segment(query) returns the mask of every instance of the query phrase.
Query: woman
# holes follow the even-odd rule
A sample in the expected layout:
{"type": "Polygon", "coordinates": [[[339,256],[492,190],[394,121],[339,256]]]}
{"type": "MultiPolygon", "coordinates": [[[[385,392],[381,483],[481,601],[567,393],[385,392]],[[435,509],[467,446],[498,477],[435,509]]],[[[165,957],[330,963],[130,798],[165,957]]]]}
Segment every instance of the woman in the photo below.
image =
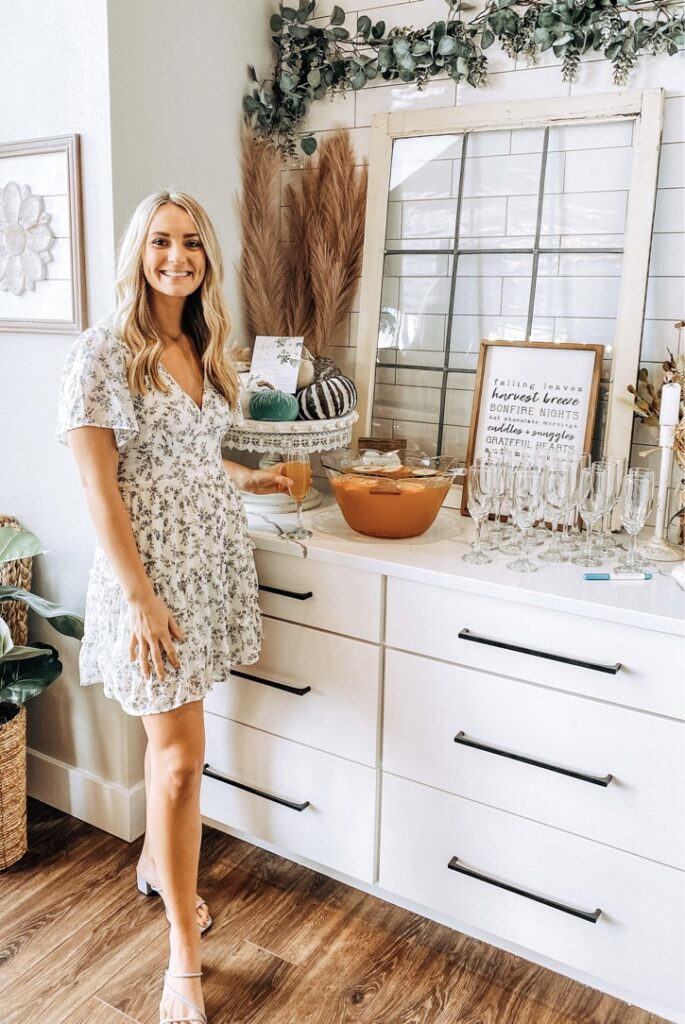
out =
{"type": "Polygon", "coordinates": [[[196,894],[201,828],[199,797],[204,751],[203,698],[217,680],[227,680],[231,664],[255,662],[262,639],[257,584],[247,524],[238,489],[261,493],[290,490],[281,466],[268,471],[251,470],[221,459],[221,441],[240,413],[237,375],[223,356],[231,324],[222,295],[223,263],[215,232],[203,208],[185,193],[158,191],[140,202],[123,237],[117,262],[117,308],[114,314],[83,334],[69,352],[61,381],[58,436],[74,453],[98,541],[86,599],[85,634],[80,655],[81,685],[103,682],[106,695],[117,699],[128,714],[141,716],[148,740],[145,761],[147,829],[137,869],[139,889],[147,894],[162,893],[168,920],[170,953],[160,1007],[161,1022],[206,1021],[200,983],[200,934],[212,923],[206,904],[196,894]]]}

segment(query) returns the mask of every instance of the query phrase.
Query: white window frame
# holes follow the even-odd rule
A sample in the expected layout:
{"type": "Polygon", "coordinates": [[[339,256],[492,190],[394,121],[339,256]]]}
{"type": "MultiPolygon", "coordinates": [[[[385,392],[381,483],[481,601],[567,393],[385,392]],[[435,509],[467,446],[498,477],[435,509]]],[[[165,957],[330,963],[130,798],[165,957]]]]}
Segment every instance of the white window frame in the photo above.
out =
{"type": "Polygon", "coordinates": [[[466,106],[375,115],[372,125],[356,369],[359,419],[354,437],[370,435],[385,248],[386,223],[393,143],[395,139],[488,130],[497,130],[635,120],[632,175],[627,207],[622,275],[614,336],[620,343],[613,343],[604,450],[604,456],[630,456],[634,412],[626,388],[637,380],[644,317],[656,195],[664,103],[664,90],[655,89],[588,96],[466,106]]]}

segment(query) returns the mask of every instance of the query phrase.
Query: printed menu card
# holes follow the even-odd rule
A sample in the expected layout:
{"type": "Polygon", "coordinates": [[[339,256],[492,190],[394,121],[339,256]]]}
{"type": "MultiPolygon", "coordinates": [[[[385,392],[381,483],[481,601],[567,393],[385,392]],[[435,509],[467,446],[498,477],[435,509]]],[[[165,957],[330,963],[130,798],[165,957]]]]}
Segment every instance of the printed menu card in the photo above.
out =
{"type": "Polygon", "coordinates": [[[260,380],[267,382],[277,389],[285,393],[294,394],[296,390],[296,384],[304,337],[270,336],[257,336],[255,342],[248,380],[248,390],[260,380]]]}

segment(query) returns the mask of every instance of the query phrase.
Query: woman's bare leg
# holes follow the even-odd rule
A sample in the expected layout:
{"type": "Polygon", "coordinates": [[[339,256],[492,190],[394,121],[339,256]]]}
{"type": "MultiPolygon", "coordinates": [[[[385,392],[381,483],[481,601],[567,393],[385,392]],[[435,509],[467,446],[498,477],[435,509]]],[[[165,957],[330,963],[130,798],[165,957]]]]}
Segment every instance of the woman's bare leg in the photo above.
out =
{"type": "MultiPolygon", "coordinates": [[[[171,974],[201,970],[200,937],[195,908],[201,829],[199,799],[205,740],[202,699],[168,712],[142,717],[149,744],[149,797],[147,810],[148,836],[171,923],[169,934],[169,969],[171,974]]],[[[172,986],[202,1009],[201,978],[172,979],[172,986]]],[[[166,993],[160,1008],[161,1015],[169,1018],[190,1016],[187,1005],[166,993]]]]}
{"type": "Polygon", "coordinates": [[[142,877],[154,884],[158,884],[156,878],[149,877],[147,871],[151,873],[156,871],[150,836],[150,745],[148,740],[145,751],[144,768],[146,803],[146,829],[144,840],[137,867],[142,877]]]}
{"type": "MultiPolygon", "coordinates": [[[[137,871],[143,878],[151,884],[160,887],[160,882],[150,838],[152,832],[150,818],[150,743],[148,742],[145,753],[144,766],[146,798],[146,829],[143,846],[137,864],[137,871]]],[[[205,926],[209,920],[209,910],[205,904],[196,909],[196,915],[199,926],[205,926]]]]}

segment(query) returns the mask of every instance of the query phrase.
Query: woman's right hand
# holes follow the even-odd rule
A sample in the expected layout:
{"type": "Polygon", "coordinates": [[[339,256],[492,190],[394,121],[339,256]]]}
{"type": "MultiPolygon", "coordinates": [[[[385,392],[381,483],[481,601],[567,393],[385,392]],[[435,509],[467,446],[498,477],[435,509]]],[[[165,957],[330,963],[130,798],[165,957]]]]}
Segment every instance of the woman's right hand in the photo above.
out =
{"type": "Polygon", "coordinates": [[[134,662],[138,657],[145,678],[149,678],[151,674],[150,662],[152,661],[158,678],[163,681],[166,677],[163,659],[164,653],[175,670],[180,667],[180,662],[173,639],[182,640],[186,638],[163,600],[153,593],[142,598],[129,601],[131,629],[132,629],[129,651],[130,662],[134,662]]]}

